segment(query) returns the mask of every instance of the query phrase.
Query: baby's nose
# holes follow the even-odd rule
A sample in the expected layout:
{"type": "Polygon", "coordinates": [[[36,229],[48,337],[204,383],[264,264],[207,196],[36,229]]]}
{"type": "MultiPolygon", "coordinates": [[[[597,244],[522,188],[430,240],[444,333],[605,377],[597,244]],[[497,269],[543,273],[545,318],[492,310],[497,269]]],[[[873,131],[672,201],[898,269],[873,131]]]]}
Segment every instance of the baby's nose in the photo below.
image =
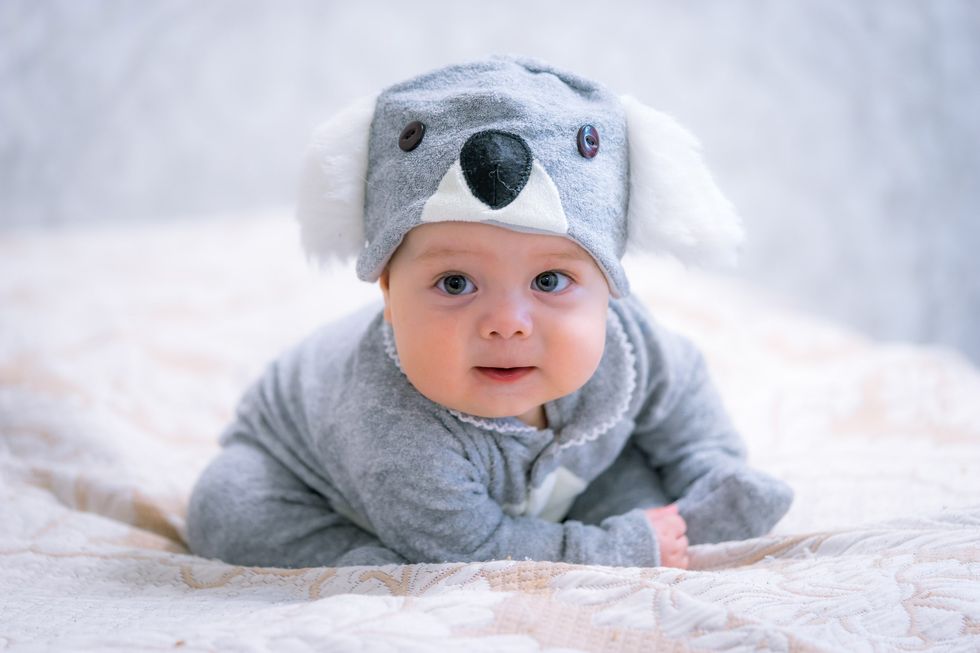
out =
{"type": "Polygon", "coordinates": [[[532,157],[527,144],[518,136],[494,130],[487,130],[472,135],[463,145],[460,155],[460,164],[470,189],[477,198],[494,210],[510,204],[516,198],[527,183],[531,171],[532,157]]]}
{"type": "Polygon", "coordinates": [[[488,339],[499,338],[507,339],[514,338],[527,338],[533,333],[533,322],[529,306],[518,299],[507,297],[492,303],[481,319],[479,327],[481,336],[488,339]]]}

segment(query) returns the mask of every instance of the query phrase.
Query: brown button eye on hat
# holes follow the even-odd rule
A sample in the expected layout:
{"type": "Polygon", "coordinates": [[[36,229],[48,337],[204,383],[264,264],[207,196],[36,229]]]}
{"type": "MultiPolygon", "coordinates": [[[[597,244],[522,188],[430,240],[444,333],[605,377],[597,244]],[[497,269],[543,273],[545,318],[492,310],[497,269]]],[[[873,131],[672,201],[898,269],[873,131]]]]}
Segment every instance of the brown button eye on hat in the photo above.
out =
{"type": "Polygon", "coordinates": [[[577,144],[579,152],[583,157],[589,159],[593,158],[597,155],[599,147],[599,134],[597,129],[592,125],[586,124],[579,129],[577,137],[577,144]]]}
{"type": "Polygon", "coordinates": [[[412,151],[419,145],[423,138],[425,130],[425,125],[419,121],[412,121],[404,128],[399,138],[399,146],[403,151],[408,152],[412,151]]]}

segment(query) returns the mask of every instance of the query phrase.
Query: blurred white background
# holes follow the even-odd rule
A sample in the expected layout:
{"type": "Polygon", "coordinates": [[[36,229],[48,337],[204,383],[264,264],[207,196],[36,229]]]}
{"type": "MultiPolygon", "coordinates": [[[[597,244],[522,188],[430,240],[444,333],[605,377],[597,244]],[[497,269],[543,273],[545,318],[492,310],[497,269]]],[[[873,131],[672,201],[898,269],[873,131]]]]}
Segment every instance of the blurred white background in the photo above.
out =
{"type": "Polygon", "coordinates": [[[8,229],[181,218],[290,205],[305,141],[317,122],[357,97],[431,68],[496,52],[537,56],[591,77],[673,115],[700,137],[718,183],[741,211],[750,238],[737,274],[796,307],[841,321],[879,339],[948,344],[980,362],[980,19],[980,3],[969,0],[889,0],[582,2],[329,2],[309,0],[0,0],[0,224],[8,229]]]}

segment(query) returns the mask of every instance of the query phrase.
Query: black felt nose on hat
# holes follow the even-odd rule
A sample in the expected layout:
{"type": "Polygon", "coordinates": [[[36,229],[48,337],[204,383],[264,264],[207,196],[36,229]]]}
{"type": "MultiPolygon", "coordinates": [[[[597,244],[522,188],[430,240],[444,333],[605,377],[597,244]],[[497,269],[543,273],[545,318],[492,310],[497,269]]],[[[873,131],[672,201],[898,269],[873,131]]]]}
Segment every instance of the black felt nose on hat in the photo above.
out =
{"type": "Polygon", "coordinates": [[[463,145],[460,156],[460,163],[467,183],[473,195],[492,208],[497,209],[502,208],[511,203],[519,194],[526,184],[531,172],[532,156],[529,148],[523,139],[516,135],[494,130],[487,130],[472,135],[463,145]]]}

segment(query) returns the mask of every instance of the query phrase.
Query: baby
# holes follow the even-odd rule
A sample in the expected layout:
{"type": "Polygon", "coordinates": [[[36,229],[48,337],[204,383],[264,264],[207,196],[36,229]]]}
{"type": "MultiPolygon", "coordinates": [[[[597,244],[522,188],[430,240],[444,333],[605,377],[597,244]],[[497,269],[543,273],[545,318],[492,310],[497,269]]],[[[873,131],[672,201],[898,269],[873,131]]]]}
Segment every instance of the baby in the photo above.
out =
{"type": "Polygon", "coordinates": [[[587,564],[688,567],[688,544],[758,536],[768,531],[788,509],[793,494],[785,484],[747,466],[742,442],[728,420],[698,352],[688,341],[658,325],[633,297],[620,261],[627,245],[695,259],[730,256],[741,234],[737,219],[700,162],[695,141],[671,119],[628,98],[619,98],[597,84],[533,60],[497,57],[427,73],[350,107],[318,130],[309,152],[299,212],[305,246],[318,258],[357,256],[358,276],[379,283],[384,302],[323,328],[276,360],[247,392],[221,441],[224,448],[199,479],[190,501],[186,535],[194,553],[244,565],[307,567],[529,558],[587,564]]]}

